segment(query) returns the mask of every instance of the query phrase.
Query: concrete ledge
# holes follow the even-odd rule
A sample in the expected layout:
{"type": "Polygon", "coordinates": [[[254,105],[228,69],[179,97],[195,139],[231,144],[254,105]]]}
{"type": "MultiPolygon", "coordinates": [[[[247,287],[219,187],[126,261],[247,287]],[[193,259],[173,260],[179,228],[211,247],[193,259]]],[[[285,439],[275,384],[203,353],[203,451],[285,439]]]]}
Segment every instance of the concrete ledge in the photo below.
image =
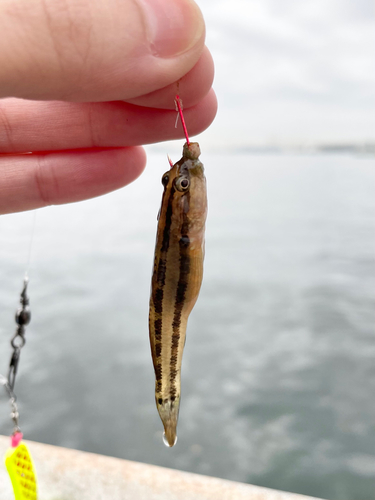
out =
{"type": "MultiPolygon", "coordinates": [[[[309,497],[195,474],[84,452],[32,442],[26,441],[35,463],[39,486],[39,500],[205,500],[314,500],[309,497]]],[[[3,463],[0,467],[0,500],[10,500],[14,499],[9,478],[3,463]]],[[[9,437],[0,436],[0,455],[3,457],[10,442],[9,437]]]]}

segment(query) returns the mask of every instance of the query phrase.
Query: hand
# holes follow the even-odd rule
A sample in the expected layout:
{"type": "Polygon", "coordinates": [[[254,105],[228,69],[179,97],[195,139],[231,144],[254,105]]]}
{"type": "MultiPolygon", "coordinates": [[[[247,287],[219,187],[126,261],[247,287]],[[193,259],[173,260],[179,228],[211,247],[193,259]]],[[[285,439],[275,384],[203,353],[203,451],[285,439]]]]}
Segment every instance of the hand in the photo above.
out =
{"type": "Polygon", "coordinates": [[[0,9],[0,213],[16,212],[53,204],[68,203],[100,195],[128,184],[140,175],[146,163],[144,150],[139,145],[183,137],[182,127],[174,128],[176,114],[173,101],[178,89],[184,104],[184,114],[190,135],[200,133],[211,123],[216,112],[216,99],[211,87],[213,76],[212,58],[204,45],[204,21],[195,3],[189,0],[1,0],[0,9]]]}

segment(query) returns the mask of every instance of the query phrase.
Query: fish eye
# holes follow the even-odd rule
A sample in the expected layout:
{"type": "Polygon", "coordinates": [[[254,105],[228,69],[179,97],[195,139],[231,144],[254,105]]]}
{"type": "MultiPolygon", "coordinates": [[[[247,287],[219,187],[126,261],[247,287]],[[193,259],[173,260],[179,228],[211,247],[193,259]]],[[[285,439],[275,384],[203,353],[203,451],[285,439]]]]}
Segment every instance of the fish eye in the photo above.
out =
{"type": "Polygon", "coordinates": [[[179,191],[185,191],[189,188],[190,184],[190,182],[188,178],[186,177],[182,177],[177,179],[176,179],[175,183],[176,187],[179,191]]]}
{"type": "Polygon", "coordinates": [[[163,402],[163,399],[161,398],[158,399],[158,403],[160,406],[163,402]]]}
{"type": "Polygon", "coordinates": [[[168,173],[165,173],[163,176],[161,181],[164,187],[166,187],[169,181],[169,177],[168,173]]]}

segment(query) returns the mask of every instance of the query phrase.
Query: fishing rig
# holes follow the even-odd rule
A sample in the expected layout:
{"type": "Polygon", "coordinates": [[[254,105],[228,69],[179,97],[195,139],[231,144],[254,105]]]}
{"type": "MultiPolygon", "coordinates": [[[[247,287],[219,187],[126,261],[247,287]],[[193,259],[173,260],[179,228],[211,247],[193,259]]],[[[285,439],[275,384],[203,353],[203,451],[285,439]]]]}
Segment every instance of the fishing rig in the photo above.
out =
{"type": "Polygon", "coordinates": [[[19,414],[16,395],[14,391],[21,351],[26,342],[25,334],[26,332],[26,326],[30,323],[31,315],[27,290],[29,281],[27,273],[24,278],[23,287],[20,296],[20,305],[16,312],[15,319],[17,327],[15,333],[10,342],[12,349],[12,354],[10,359],[7,377],[0,375],[0,383],[4,388],[7,394],[11,408],[11,418],[13,422],[13,431],[11,435],[11,445],[5,455],[5,464],[9,474],[15,495],[15,500],[37,500],[38,496],[37,489],[37,482],[35,468],[28,447],[22,440],[23,436],[19,423],[19,414]]]}

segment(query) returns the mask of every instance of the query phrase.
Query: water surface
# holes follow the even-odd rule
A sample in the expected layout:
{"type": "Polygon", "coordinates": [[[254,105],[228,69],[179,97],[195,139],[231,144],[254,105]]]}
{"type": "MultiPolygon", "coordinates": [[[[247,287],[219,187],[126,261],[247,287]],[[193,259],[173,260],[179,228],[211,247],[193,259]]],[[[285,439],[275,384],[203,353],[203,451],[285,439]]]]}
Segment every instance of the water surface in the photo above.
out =
{"type": "MultiPolygon", "coordinates": [[[[208,180],[209,198],[205,275],[200,298],[190,318],[182,374],[182,397],[177,447],[168,450],[162,443],[162,426],[154,404],[154,380],[147,331],[148,304],[156,222],[162,192],[161,175],[168,167],[165,156],[150,152],[147,170],[135,184],[106,196],[78,204],[46,208],[38,211],[32,253],[29,290],[33,315],[22,356],[17,386],[23,432],[28,439],[336,500],[368,500],[373,498],[374,485],[374,330],[374,207],[374,160],[345,156],[218,155],[202,154],[208,180]]],[[[32,217],[31,212],[0,217],[0,371],[4,374],[10,353],[7,343],[15,328],[13,316],[27,259],[32,217]]],[[[4,397],[0,401],[0,433],[7,434],[12,430],[4,397]]]]}

